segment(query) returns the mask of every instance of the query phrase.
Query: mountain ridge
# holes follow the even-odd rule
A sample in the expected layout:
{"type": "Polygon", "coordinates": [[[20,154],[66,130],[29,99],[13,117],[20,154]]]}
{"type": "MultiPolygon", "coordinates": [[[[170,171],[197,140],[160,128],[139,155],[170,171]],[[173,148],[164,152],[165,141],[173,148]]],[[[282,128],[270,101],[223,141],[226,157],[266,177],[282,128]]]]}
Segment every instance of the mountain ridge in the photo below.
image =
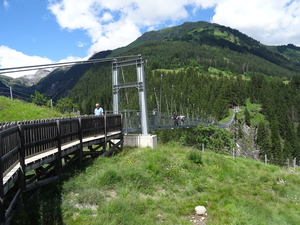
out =
{"type": "MultiPolygon", "coordinates": [[[[142,54],[143,58],[147,58],[153,69],[176,69],[190,65],[204,67],[207,71],[207,64],[204,60],[211,59],[218,63],[217,69],[224,70],[232,69],[234,73],[244,73],[245,71],[238,69],[244,67],[249,71],[265,73],[270,76],[272,74],[266,69],[259,69],[259,65],[264,60],[269,62],[268,67],[273,63],[274,71],[280,71],[276,74],[287,74],[286,77],[290,78],[296,73],[300,72],[300,48],[291,44],[279,46],[267,46],[244,34],[235,29],[217,24],[202,21],[196,22],[186,22],[181,25],[165,28],[155,31],[150,31],[145,33],[128,45],[114,50],[101,51],[93,55],[90,59],[120,56],[128,54],[142,54]],[[186,51],[192,52],[193,46],[199,49],[199,55],[195,52],[190,54],[188,62],[180,63],[161,63],[160,56],[154,55],[155,51],[146,51],[150,48],[175,48],[181,44],[187,47],[186,51]],[[249,66],[246,60],[252,55],[259,58],[253,59],[257,62],[249,66]],[[236,65],[234,69],[232,65],[228,65],[228,61],[236,65]],[[245,62],[241,62],[240,56],[243,56],[245,62]],[[237,55],[229,59],[228,55],[237,55]],[[203,51],[205,45],[207,53],[203,51]],[[202,60],[198,57],[207,58],[202,60]],[[202,45],[202,50],[198,47],[202,45]]],[[[0,75],[0,81],[6,85],[10,84],[13,88],[16,87],[17,89],[26,93],[32,93],[36,90],[55,100],[67,96],[80,80],[94,65],[74,65],[67,70],[54,70],[47,76],[43,78],[36,84],[30,87],[26,87],[20,82],[14,83],[15,79],[11,79],[10,82],[3,82],[4,78],[0,75]]],[[[173,50],[164,57],[171,61],[182,61],[180,55],[173,50]]]]}

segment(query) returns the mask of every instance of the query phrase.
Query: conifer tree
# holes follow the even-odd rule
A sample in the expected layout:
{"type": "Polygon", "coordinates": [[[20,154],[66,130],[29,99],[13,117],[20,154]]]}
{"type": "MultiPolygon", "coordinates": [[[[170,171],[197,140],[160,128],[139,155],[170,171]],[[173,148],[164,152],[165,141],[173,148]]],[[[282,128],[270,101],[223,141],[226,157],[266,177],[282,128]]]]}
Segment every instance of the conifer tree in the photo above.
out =
{"type": "Polygon", "coordinates": [[[247,108],[246,106],[244,114],[245,118],[245,124],[249,126],[251,125],[251,119],[250,114],[247,108]]]}
{"type": "Polygon", "coordinates": [[[262,146],[267,136],[267,132],[266,130],[265,123],[263,121],[260,121],[258,125],[257,132],[256,144],[259,146],[262,146]]]}
{"type": "Polygon", "coordinates": [[[278,123],[275,119],[271,124],[271,143],[272,141],[271,154],[272,158],[274,161],[274,163],[279,164],[283,163],[284,157],[282,150],[281,142],[281,138],[278,131],[278,123]]]}

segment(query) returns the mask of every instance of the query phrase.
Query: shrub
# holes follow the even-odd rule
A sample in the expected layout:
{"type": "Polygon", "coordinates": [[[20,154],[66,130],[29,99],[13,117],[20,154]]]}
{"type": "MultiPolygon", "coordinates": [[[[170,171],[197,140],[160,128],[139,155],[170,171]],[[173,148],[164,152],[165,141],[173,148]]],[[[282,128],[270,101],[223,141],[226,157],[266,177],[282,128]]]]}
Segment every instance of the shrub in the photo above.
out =
{"type": "Polygon", "coordinates": [[[202,160],[202,156],[200,151],[198,150],[191,150],[193,151],[188,152],[188,159],[192,161],[194,163],[198,165],[203,163],[202,160]]]}

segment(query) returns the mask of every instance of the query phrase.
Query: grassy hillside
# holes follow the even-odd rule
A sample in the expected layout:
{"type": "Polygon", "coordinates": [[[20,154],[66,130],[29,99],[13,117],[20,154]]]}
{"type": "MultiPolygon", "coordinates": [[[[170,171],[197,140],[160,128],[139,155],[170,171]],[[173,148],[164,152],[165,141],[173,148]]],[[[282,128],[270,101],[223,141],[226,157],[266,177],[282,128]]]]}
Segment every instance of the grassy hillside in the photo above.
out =
{"type": "Polygon", "coordinates": [[[64,116],[60,113],[54,110],[48,109],[50,108],[39,107],[33,104],[24,102],[17,100],[11,100],[7,98],[0,96],[0,123],[12,122],[15,121],[32,120],[50,118],[60,117],[64,116]]]}
{"type": "Polygon", "coordinates": [[[75,170],[70,170],[63,174],[59,182],[51,184],[43,189],[27,210],[18,214],[12,224],[79,224],[123,225],[182,224],[201,224],[190,222],[196,219],[194,208],[199,205],[205,206],[207,210],[206,223],[215,225],[236,224],[250,225],[257,224],[299,224],[300,219],[299,206],[300,185],[299,169],[295,170],[268,165],[252,160],[241,158],[236,158],[207,151],[202,151],[185,148],[178,145],[169,144],[168,146],[161,146],[155,149],[143,148],[126,149],[121,153],[110,158],[98,158],[94,161],[85,162],[87,167],[75,170]]]}

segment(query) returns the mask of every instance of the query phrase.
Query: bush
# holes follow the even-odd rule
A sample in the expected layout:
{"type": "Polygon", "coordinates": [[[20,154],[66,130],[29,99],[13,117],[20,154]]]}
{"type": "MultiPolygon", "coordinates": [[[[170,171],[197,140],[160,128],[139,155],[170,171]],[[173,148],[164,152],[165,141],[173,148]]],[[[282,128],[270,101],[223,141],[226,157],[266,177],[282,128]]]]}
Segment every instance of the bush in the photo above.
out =
{"type": "Polygon", "coordinates": [[[200,151],[198,150],[191,150],[193,151],[188,152],[188,159],[192,161],[194,163],[198,165],[203,163],[202,160],[202,156],[200,151]]]}

